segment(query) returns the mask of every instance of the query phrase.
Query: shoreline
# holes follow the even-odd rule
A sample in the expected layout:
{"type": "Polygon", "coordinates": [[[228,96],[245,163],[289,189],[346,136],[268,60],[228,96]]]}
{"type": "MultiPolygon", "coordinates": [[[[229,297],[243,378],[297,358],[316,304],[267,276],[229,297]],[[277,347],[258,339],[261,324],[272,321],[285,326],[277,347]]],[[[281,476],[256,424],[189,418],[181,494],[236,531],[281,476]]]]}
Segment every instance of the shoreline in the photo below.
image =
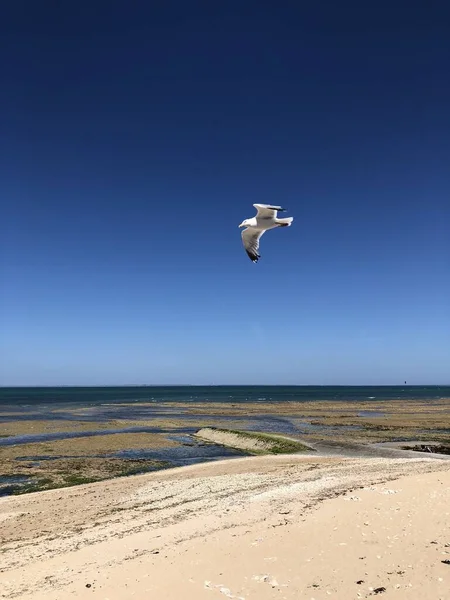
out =
{"type": "MultiPolygon", "coordinates": [[[[428,505],[423,517],[435,518],[437,509],[446,523],[439,536],[448,538],[448,514],[450,503],[450,463],[421,456],[412,459],[350,458],[303,455],[271,455],[206,463],[84,485],[0,499],[0,516],[2,527],[2,569],[0,583],[6,598],[59,600],[64,597],[118,600],[145,596],[152,592],[160,599],[225,598],[229,590],[228,598],[303,598],[321,600],[330,591],[339,598],[352,598],[364,591],[367,598],[371,591],[350,582],[338,584],[357,565],[362,572],[382,571],[383,562],[373,557],[360,564],[351,562],[339,563],[341,575],[337,577],[323,565],[322,583],[315,580],[311,571],[308,585],[294,570],[289,577],[286,570],[294,556],[300,572],[312,558],[327,552],[327,540],[335,530],[326,527],[327,519],[334,519],[343,541],[328,560],[339,561],[347,543],[355,554],[368,555],[369,546],[360,549],[361,540],[344,541],[355,516],[351,511],[364,505],[358,500],[348,501],[352,497],[372,496],[389,504],[372,515],[380,521],[375,527],[396,526],[396,519],[421,491],[429,495],[437,485],[433,505],[428,505]],[[404,488],[408,481],[409,497],[373,492],[373,486],[383,489],[404,488]],[[306,539],[302,528],[322,532],[306,539]],[[431,483],[426,486],[416,483],[428,477],[431,483]],[[264,556],[255,556],[264,545],[264,556]],[[344,507],[351,512],[347,515],[341,513],[344,507]],[[322,509],[329,517],[320,516],[322,509]]],[[[433,595],[419,596],[436,600],[442,592],[437,577],[430,589],[433,595]]],[[[410,519],[424,510],[422,501],[414,508],[408,508],[404,518],[410,519]]],[[[436,567],[445,579],[448,591],[450,567],[441,562],[436,567]]],[[[383,554],[386,554],[386,536],[382,536],[383,554]]],[[[416,575],[410,573],[414,586],[419,585],[416,575]]],[[[448,552],[438,539],[440,552],[448,552]]],[[[397,589],[395,598],[403,598],[397,589]]]]}
{"type": "Polygon", "coordinates": [[[37,418],[23,418],[3,423],[0,444],[0,495],[75,484],[196,462],[214,460],[241,453],[225,445],[202,444],[195,434],[205,428],[247,432],[248,436],[259,434],[277,435],[313,448],[320,453],[348,456],[400,456],[399,452],[387,444],[411,445],[418,439],[430,447],[430,442],[450,446],[450,400],[439,400],[431,402],[411,400],[356,402],[358,401],[335,401],[271,402],[221,403],[217,402],[151,403],[121,403],[61,410],[56,406],[37,418]]]}

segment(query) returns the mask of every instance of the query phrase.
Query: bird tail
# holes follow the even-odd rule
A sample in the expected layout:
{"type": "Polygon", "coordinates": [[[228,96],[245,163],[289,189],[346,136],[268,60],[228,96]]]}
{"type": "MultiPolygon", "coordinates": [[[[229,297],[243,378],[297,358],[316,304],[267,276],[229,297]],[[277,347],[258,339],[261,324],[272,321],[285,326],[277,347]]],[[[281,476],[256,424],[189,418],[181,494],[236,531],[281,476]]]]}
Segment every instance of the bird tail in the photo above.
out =
{"type": "Polygon", "coordinates": [[[286,227],[291,226],[291,225],[293,221],[293,217],[289,217],[285,218],[282,218],[277,220],[278,225],[281,227],[286,227]]]}

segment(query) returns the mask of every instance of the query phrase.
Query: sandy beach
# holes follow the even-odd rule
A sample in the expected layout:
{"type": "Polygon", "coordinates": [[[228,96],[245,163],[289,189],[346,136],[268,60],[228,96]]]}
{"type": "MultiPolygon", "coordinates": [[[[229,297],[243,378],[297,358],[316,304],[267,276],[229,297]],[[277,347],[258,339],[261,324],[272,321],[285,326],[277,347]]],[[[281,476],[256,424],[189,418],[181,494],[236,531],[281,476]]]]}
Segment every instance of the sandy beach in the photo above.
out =
{"type": "Polygon", "coordinates": [[[0,499],[1,547],[1,597],[42,599],[93,598],[115,600],[132,598],[185,599],[321,599],[333,597],[343,600],[370,597],[448,600],[450,593],[450,461],[425,458],[355,458],[285,455],[233,459],[8,498],[0,499]]]}

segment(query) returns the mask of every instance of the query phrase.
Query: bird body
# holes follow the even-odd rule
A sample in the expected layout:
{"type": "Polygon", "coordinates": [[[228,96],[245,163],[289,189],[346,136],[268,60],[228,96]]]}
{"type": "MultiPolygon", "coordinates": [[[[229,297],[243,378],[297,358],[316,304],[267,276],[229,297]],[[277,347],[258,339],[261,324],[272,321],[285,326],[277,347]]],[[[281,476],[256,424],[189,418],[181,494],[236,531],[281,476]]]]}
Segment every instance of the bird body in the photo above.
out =
{"type": "Polygon", "coordinates": [[[286,211],[282,207],[278,206],[259,204],[252,205],[257,209],[257,216],[244,220],[238,227],[245,227],[241,234],[244,247],[250,259],[254,262],[258,262],[260,256],[258,252],[259,248],[259,243],[261,236],[267,231],[279,227],[287,227],[291,225],[293,221],[293,217],[281,218],[277,218],[277,213],[286,211]]]}

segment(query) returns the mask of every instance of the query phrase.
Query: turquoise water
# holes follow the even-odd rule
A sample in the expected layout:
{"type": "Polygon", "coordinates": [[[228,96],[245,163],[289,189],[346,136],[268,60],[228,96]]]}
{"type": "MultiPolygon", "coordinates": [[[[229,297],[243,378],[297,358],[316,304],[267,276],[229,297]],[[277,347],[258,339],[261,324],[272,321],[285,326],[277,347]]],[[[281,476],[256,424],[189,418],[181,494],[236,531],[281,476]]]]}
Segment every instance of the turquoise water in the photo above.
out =
{"type": "Polygon", "coordinates": [[[107,403],[130,402],[225,402],[236,403],[260,401],[292,401],[299,402],[319,400],[374,401],[400,399],[437,399],[450,396],[450,386],[154,386],[130,386],[128,387],[74,387],[52,388],[0,388],[0,405],[4,407],[36,407],[43,405],[55,404],[85,406],[101,405],[107,403]]]}

